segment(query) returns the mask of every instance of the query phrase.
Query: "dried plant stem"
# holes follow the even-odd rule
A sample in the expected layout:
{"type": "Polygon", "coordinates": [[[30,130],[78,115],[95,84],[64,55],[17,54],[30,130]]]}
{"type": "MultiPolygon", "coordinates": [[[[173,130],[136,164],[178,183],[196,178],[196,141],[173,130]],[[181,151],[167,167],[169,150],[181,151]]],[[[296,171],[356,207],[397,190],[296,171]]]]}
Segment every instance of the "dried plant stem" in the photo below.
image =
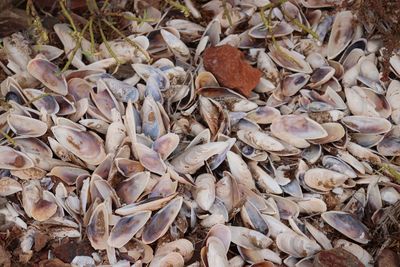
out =
{"type": "Polygon", "coordinates": [[[183,13],[185,17],[189,17],[190,15],[190,11],[186,6],[182,4],[177,1],[170,0],[166,0],[166,2],[174,8],[178,10],[183,13]]]}
{"type": "Polygon", "coordinates": [[[3,136],[4,137],[6,138],[9,143],[11,143],[15,148],[16,144],[16,143],[13,138],[6,133],[0,130],[0,132],[3,136]]]}

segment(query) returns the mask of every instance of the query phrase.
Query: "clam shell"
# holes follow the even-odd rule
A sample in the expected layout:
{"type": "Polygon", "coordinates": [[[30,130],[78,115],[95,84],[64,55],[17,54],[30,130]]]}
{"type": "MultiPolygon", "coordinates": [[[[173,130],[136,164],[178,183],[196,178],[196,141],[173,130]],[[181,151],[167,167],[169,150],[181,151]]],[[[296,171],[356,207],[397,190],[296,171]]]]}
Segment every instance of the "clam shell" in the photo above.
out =
{"type": "Polygon", "coordinates": [[[49,61],[44,59],[38,58],[30,60],[27,66],[27,69],[30,74],[42,83],[48,88],[58,94],[63,95],[67,95],[68,91],[67,83],[64,74],[58,74],[59,70],[57,66],[49,61]]]}
{"type": "Polygon", "coordinates": [[[232,243],[236,244],[238,246],[248,249],[262,249],[266,248],[272,244],[272,240],[265,235],[257,231],[253,230],[243,227],[233,226],[229,226],[230,231],[232,235],[232,243]]]}
{"type": "Polygon", "coordinates": [[[366,88],[362,88],[357,86],[354,86],[350,88],[345,88],[346,97],[348,106],[353,115],[368,116],[387,118],[391,115],[391,108],[389,103],[383,95],[378,94],[371,90],[366,88]]]}
{"type": "Polygon", "coordinates": [[[280,66],[287,69],[295,72],[299,72],[309,74],[313,71],[312,70],[309,64],[303,59],[302,55],[294,51],[290,51],[287,49],[283,47],[279,47],[279,49],[278,49],[274,46],[270,46],[270,51],[269,56],[280,66]]]}
{"type": "Polygon", "coordinates": [[[207,174],[201,174],[196,178],[195,183],[196,186],[194,194],[194,198],[201,209],[208,211],[210,209],[214,202],[215,198],[215,178],[213,175],[207,174]]]}
{"type": "Polygon", "coordinates": [[[176,252],[172,252],[166,255],[156,256],[151,262],[149,266],[150,267],[157,267],[155,266],[164,267],[174,266],[179,267],[184,267],[184,261],[183,256],[176,252]]]}
{"type": "Polygon", "coordinates": [[[212,236],[207,239],[207,246],[206,244],[207,250],[207,265],[210,267],[218,267],[216,266],[224,267],[228,267],[229,265],[226,253],[225,252],[225,248],[223,242],[219,239],[215,237],[212,236]]]}
{"type": "Polygon", "coordinates": [[[210,142],[210,143],[199,145],[194,146],[187,149],[182,153],[173,159],[172,159],[171,163],[175,170],[180,173],[187,173],[192,174],[196,172],[201,166],[203,166],[205,161],[212,156],[221,153],[226,147],[229,144],[225,142],[210,142]]]}
{"type": "Polygon", "coordinates": [[[279,141],[265,133],[260,131],[240,130],[237,133],[239,140],[240,140],[249,145],[255,148],[260,150],[273,151],[281,151],[285,148],[279,141]]]}
{"type": "Polygon", "coordinates": [[[178,197],[170,201],[164,208],[163,208],[154,215],[151,218],[149,222],[145,227],[142,235],[142,239],[145,244],[150,244],[154,242],[161,237],[168,231],[169,227],[175,219],[179,212],[181,208],[183,201],[183,197],[178,197]]]}
{"type": "Polygon", "coordinates": [[[392,126],[390,122],[387,120],[383,118],[374,117],[360,116],[347,116],[342,119],[343,124],[350,129],[357,132],[367,134],[379,134],[386,133],[390,131],[392,126]]]}
{"type": "Polygon", "coordinates": [[[150,177],[150,173],[148,172],[142,172],[136,174],[129,178],[121,182],[118,186],[116,192],[119,197],[127,204],[130,204],[135,202],[140,196],[143,193],[149,182],[150,177]]]}
{"type": "Polygon", "coordinates": [[[285,76],[281,84],[282,90],[282,94],[285,96],[292,96],[294,95],[301,89],[305,86],[310,78],[310,75],[309,75],[302,73],[296,73],[285,76]]]}
{"type": "Polygon", "coordinates": [[[184,43],[177,37],[173,34],[168,31],[167,31],[163,29],[162,28],[160,32],[164,40],[169,48],[175,56],[176,58],[181,60],[186,61],[190,58],[190,52],[188,48],[185,43],[184,43]]]}
{"type": "Polygon", "coordinates": [[[21,152],[17,151],[10,147],[6,146],[0,146],[0,154],[2,155],[0,158],[0,168],[2,169],[15,170],[21,170],[28,169],[34,167],[34,162],[25,154],[21,152]]]}
{"type": "Polygon", "coordinates": [[[119,220],[111,230],[107,241],[109,245],[113,247],[120,248],[124,246],[146,223],[151,216],[151,211],[143,211],[130,216],[123,217],[119,220]]]}
{"type": "Polygon", "coordinates": [[[143,171],[144,171],[144,167],[140,162],[124,158],[116,158],[115,161],[115,165],[119,173],[126,177],[130,177],[143,171]]]}
{"type": "Polygon", "coordinates": [[[7,118],[8,125],[9,125],[11,130],[16,134],[25,137],[39,137],[43,135],[47,132],[47,124],[39,120],[38,120],[28,117],[15,114],[9,114],[7,118]]]}
{"type": "Polygon", "coordinates": [[[264,23],[261,23],[249,29],[248,35],[253,38],[257,39],[261,39],[270,38],[274,35],[274,37],[282,37],[291,34],[293,31],[293,29],[290,24],[289,24],[283,20],[282,21],[275,23],[272,24],[270,29],[266,30],[264,23]]]}
{"type": "Polygon", "coordinates": [[[354,32],[354,28],[353,24],[355,19],[351,11],[344,11],[337,13],[334,22],[332,26],[332,31],[329,39],[328,46],[328,59],[332,59],[339,55],[346,47],[351,41],[353,37],[354,32]]]}
{"type": "Polygon", "coordinates": [[[165,161],[174,151],[177,147],[179,143],[179,137],[177,134],[171,133],[167,133],[169,134],[164,135],[156,140],[154,142],[152,146],[153,150],[160,154],[161,158],[165,161]]]}
{"type": "Polygon", "coordinates": [[[400,137],[400,127],[396,125],[397,126],[393,126],[392,130],[385,135],[383,139],[379,143],[377,146],[377,149],[380,155],[385,156],[396,156],[400,155],[400,149],[399,145],[400,145],[398,141],[400,137]]]}
{"type": "Polygon", "coordinates": [[[315,241],[299,235],[289,232],[279,234],[276,238],[276,243],[278,248],[282,251],[292,256],[301,258],[302,257],[306,257],[312,255],[322,249],[315,241]]]}
{"type": "Polygon", "coordinates": [[[172,199],[177,195],[176,193],[166,197],[156,197],[150,198],[140,201],[126,205],[116,210],[115,212],[120,215],[130,215],[135,213],[139,211],[151,210],[152,211],[157,210],[161,208],[172,199]]]}
{"type": "Polygon", "coordinates": [[[54,176],[60,179],[65,183],[68,185],[74,185],[76,182],[78,177],[82,175],[86,175],[89,176],[89,172],[83,169],[79,168],[63,166],[56,166],[47,174],[50,176],[54,176]]]}
{"type": "Polygon", "coordinates": [[[346,175],[333,171],[327,169],[319,168],[313,168],[305,172],[304,179],[305,184],[310,187],[321,192],[327,192],[337,187],[342,185],[348,178],[346,175]]]}
{"type": "Polygon", "coordinates": [[[333,123],[325,123],[320,125],[324,128],[328,135],[326,137],[317,139],[310,140],[311,143],[320,144],[324,144],[338,141],[342,139],[345,135],[346,134],[345,130],[341,124],[332,122],[333,123]]]}
{"type": "Polygon", "coordinates": [[[309,198],[311,199],[306,199],[296,202],[300,210],[300,213],[312,214],[317,213],[321,213],[327,211],[327,207],[326,203],[322,200],[317,198],[309,198]]]}
{"type": "Polygon", "coordinates": [[[324,221],[325,221],[331,226],[338,231],[347,237],[359,243],[363,244],[367,244],[370,240],[370,236],[368,232],[368,228],[363,224],[353,215],[345,212],[339,211],[327,211],[321,215],[324,221]]]}
{"type": "Polygon", "coordinates": [[[158,153],[144,145],[139,143],[134,143],[135,148],[136,152],[137,150],[139,160],[142,166],[146,168],[148,170],[157,174],[162,175],[166,172],[166,166],[165,164],[158,153]]]}
{"type": "Polygon", "coordinates": [[[298,115],[284,115],[277,119],[272,122],[271,127],[271,131],[273,135],[299,148],[304,148],[310,146],[306,140],[323,138],[329,135],[324,128],[316,122],[306,117],[298,115]]]}
{"type": "Polygon", "coordinates": [[[42,108],[49,114],[57,114],[60,108],[59,105],[54,97],[50,95],[47,95],[43,92],[40,90],[27,88],[23,90],[24,95],[26,96],[29,101],[32,101],[32,104],[37,108],[35,109],[41,110],[42,108]]]}
{"type": "Polygon", "coordinates": [[[82,131],[77,130],[69,127],[63,126],[55,126],[51,128],[51,129],[55,137],[59,143],[63,145],[66,149],[81,159],[89,164],[97,165],[103,161],[106,156],[103,141],[99,136],[92,132],[82,131]]]}
{"type": "Polygon", "coordinates": [[[183,258],[185,262],[189,261],[193,255],[194,251],[194,247],[191,241],[182,238],[162,245],[158,247],[155,253],[156,256],[163,255],[167,255],[173,252],[178,252],[183,258]]]}
{"type": "Polygon", "coordinates": [[[341,3],[343,1],[341,0],[305,0],[301,0],[302,5],[303,5],[308,8],[320,8],[329,7],[333,7],[341,3]]]}
{"type": "Polygon", "coordinates": [[[109,218],[108,214],[107,209],[104,203],[100,203],[95,209],[92,214],[88,225],[86,231],[87,231],[87,235],[92,247],[95,249],[107,249],[107,241],[109,237],[109,218]]]}

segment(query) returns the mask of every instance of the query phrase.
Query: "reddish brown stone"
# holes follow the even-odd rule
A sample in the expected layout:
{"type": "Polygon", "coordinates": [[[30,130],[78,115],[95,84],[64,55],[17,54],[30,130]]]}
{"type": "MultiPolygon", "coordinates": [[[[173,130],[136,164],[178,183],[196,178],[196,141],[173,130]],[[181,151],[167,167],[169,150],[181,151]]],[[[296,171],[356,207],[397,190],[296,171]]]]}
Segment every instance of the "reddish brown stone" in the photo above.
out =
{"type": "Polygon", "coordinates": [[[334,249],[322,251],[317,254],[314,259],[313,266],[316,267],[364,267],[363,263],[359,261],[359,259],[352,254],[341,248],[334,248],[334,249]]]}
{"type": "Polygon", "coordinates": [[[205,50],[203,60],[205,69],[213,74],[221,85],[225,87],[230,88],[248,97],[253,89],[257,86],[262,75],[261,71],[253,67],[246,61],[243,53],[238,49],[229,45],[223,45],[221,46],[211,47],[205,50]]]}

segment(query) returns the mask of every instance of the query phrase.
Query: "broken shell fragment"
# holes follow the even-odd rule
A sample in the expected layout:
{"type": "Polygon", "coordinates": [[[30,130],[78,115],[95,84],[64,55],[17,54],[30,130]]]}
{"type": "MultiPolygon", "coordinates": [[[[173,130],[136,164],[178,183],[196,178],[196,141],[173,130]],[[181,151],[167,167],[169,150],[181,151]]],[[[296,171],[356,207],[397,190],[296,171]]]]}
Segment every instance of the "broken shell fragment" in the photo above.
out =
{"type": "Polygon", "coordinates": [[[57,205],[55,203],[42,199],[40,199],[40,200],[33,204],[32,210],[31,211],[32,217],[36,220],[41,222],[47,220],[55,214],[57,209],[57,205]]]}
{"type": "Polygon", "coordinates": [[[2,197],[14,194],[20,191],[22,191],[22,187],[20,183],[16,180],[8,177],[4,177],[0,178],[0,196],[2,196],[2,197]]]}

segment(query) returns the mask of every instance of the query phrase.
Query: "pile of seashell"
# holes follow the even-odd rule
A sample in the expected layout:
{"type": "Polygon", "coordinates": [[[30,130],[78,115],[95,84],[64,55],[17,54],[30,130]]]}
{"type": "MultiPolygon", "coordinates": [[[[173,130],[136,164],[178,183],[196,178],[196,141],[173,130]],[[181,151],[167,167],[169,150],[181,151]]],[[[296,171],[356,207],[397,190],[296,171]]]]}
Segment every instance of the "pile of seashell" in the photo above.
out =
{"type": "Polygon", "coordinates": [[[304,0],[284,1],[271,12],[271,29],[267,30],[257,10],[270,1],[243,0],[225,4],[230,13],[230,23],[220,0],[212,0],[200,6],[184,0],[192,15],[188,18],[171,18],[148,4],[146,13],[157,20],[140,24],[132,22],[130,39],[152,56],[153,62],[149,63],[143,53],[123,40],[110,40],[109,44],[120,60],[131,69],[131,75],[118,79],[111,74],[116,62],[104,44],[99,44],[99,55],[84,53],[91,43],[84,39],[72,62],[73,67],[62,73],[54,61],[64,53],[69,54],[77,44],[68,24],[55,24],[54,29],[63,46],[63,50],[53,46],[31,46],[20,33],[3,39],[9,75],[1,84],[1,95],[6,97],[1,106],[0,124],[2,135],[0,150],[0,213],[5,219],[4,227],[14,225],[23,230],[19,247],[28,260],[34,256],[35,234],[45,232],[54,243],[63,238],[88,239],[95,252],[89,255],[77,255],[72,262],[72,266],[207,266],[211,267],[268,266],[311,266],[318,251],[340,247],[354,255],[366,266],[373,266],[374,260],[368,251],[374,225],[378,223],[383,211],[400,200],[400,188],[388,170],[399,170],[400,134],[400,54],[391,58],[391,80],[381,81],[381,65],[382,41],[350,11],[333,7],[342,1],[322,0],[304,0]],[[220,85],[215,77],[203,69],[202,54],[206,47],[228,44],[244,51],[249,62],[264,73],[258,85],[248,98],[220,85]],[[318,41],[282,13],[282,9],[318,34],[318,41]],[[194,22],[200,17],[200,11],[211,13],[213,17],[206,27],[194,22]]]}

